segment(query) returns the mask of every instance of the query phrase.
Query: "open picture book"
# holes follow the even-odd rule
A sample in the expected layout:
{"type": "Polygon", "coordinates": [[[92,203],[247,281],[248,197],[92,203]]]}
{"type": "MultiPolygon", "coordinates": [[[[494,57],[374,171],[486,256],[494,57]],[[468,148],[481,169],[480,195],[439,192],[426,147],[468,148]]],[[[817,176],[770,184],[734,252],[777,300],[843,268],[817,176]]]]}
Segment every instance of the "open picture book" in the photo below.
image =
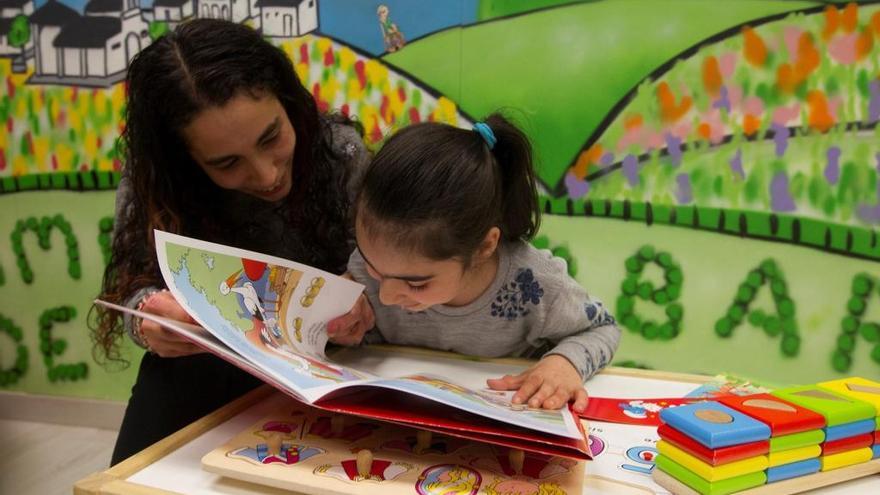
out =
{"type": "Polygon", "coordinates": [[[513,393],[463,386],[451,367],[449,376],[421,373],[416,369],[402,369],[379,376],[331,361],[324,352],[328,341],[327,322],[350,311],[365,287],[346,278],[288,260],[159,231],[154,233],[158,262],[168,289],[198,325],[185,323],[97,300],[98,304],[157,323],[270,384],[299,401],[327,410],[394,422],[456,436],[543,453],[583,459],[589,458],[588,440],[580,422],[567,407],[557,410],[534,409],[510,403],[513,393]]]}

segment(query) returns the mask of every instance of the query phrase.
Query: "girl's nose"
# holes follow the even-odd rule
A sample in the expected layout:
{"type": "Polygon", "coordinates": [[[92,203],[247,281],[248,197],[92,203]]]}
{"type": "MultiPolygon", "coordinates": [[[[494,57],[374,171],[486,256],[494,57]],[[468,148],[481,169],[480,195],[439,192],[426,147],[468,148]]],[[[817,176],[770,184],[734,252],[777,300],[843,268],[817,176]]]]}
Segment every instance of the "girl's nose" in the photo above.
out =
{"type": "Polygon", "coordinates": [[[384,305],[389,306],[398,304],[402,299],[403,295],[398,286],[401,281],[393,280],[384,280],[380,282],[379,295],[380,302],[384,305]]]}

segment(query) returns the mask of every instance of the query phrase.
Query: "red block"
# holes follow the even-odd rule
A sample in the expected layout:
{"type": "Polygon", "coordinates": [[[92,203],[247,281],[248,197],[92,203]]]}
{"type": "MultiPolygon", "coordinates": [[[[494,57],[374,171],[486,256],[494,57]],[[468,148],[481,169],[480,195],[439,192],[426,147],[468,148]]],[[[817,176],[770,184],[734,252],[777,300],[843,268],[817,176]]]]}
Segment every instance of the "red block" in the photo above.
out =
{"type": "Polygon", "coordinates": [[[667,424],[662,424],[658,429],[658,434],[662,439],[713,466],[721,465],[740,460],[769,453],[769,440],[748,443],[713,449],[708,448],[667,424]]]}
{"type": "Polygon", "coordinates": [[[874,442],[874,434],[867,433],[860,435],[852,436],[829,442],[825,442],[821,444],[822,450],[822,455],[829,455],[871,446],[874,442]]]}
{"type": "Polygon", "coordinates": [[[880,430],[878,430],[874,432],[874,444],[880,444],[880,430]]]}
{"type": "Polygon", "coordinates": [[[717,401],[766,424],[771,427],[771,436],[775,437],[823,428],[826,424],[824,417],[818,413],[768,394],[754,394],[746,396],[727,396],[716,398],[717,401]]]}

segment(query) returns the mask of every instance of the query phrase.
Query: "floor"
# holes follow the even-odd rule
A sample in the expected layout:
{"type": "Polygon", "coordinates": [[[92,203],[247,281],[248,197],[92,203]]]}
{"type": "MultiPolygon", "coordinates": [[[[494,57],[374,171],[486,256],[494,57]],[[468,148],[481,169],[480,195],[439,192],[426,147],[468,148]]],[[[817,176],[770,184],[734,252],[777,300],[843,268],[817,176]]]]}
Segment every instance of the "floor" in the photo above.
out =
{"type": "Polygon", "coordinates": [[[0,419],[0,494],[45,495],[71,494],[74,483],[92,473],[104,470],[108,467],[117,431],[14,420],[0,419]]]}

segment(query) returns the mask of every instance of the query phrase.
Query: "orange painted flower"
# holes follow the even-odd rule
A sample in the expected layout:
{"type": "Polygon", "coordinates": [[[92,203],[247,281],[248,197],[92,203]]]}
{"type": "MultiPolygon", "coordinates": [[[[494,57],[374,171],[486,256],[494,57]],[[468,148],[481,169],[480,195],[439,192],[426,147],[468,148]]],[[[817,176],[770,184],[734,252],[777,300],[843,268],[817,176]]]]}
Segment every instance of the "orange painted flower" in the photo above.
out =
{"type": "Polygon", "coordinates": [[[857,60],[862,60],[872,51],[873,45],[873,37],[871,29],[864,29],[858,36],[856,42],[856,56],[857,60]]]}
{"type": "Polygon", "coordinates": [[[822,36],[824,40],[830,39],[835,33],[839,27],[840,21],[840,13],[836,6],[832,5],[828,5],[825,9],[825,26],[823,30],[822,36]]]}
{"type": "Polygon", "coordinates": [[[759,67],[763,66],[766,61],[767,55],[767,49],[763,40],[754,29],[748,26],[745,26],[742,31],[744,39],[744,55],[747,61],[754,66],[759,67]]]}
{"type": "Polygon", "coordinates": [[[688,96],[682,96],[681,100],[677,103],[674,95],[669,87],[668,83],[664,81],[658,85],[656,93],[661,112],[661,119],[665,122],[673,122],[679,119],[689,111],[693,100],[688,96]]]}
{"type": "Polygon", "coordinates": [[[715,56],[709,56],[704,60],[702,68],[702,75],[703,83],[708,94],[713,97],[717,96],[723,83],[722,77],[718,61],[715,56]]]}
{"type": "Polygon", "coordinates": [[[576,162],[572,169],[573,174],[580,179],[584,179],[589,171],[590,166],[599,162],[603,150],[600,144],[596,143],[588,149],[580,153],[576,162]]]}
{"type": "Polygon", "coordinates": [[[743,118],[743,131],[746,136],[752,136],[759,130],[761,121],[759,117],[752,114],[746,114],[743,118]]]}
{"type": "Polygon", "coordinates": [[[631,114],[626,116],[623,123],[625,129],[630,130],[639,127],[643,124],[643,117],[639,114],[631,114]]]}
{"type": "Polygon", "coordinates": [[[858,7],[856,3],[850,2],[844,7],[841,17],[841,27],[845,32],[850,33],[856,29],[858,22],[858,7]]]}
{"type": "Polygon", "coordinates": [[[808,109],[808,120],[809,126],[821,132],[827,132],[834,124],[834,119],[831,113],[826,96],[821,90],[814,90],[809,92],[807,97],[808,109]]]}

